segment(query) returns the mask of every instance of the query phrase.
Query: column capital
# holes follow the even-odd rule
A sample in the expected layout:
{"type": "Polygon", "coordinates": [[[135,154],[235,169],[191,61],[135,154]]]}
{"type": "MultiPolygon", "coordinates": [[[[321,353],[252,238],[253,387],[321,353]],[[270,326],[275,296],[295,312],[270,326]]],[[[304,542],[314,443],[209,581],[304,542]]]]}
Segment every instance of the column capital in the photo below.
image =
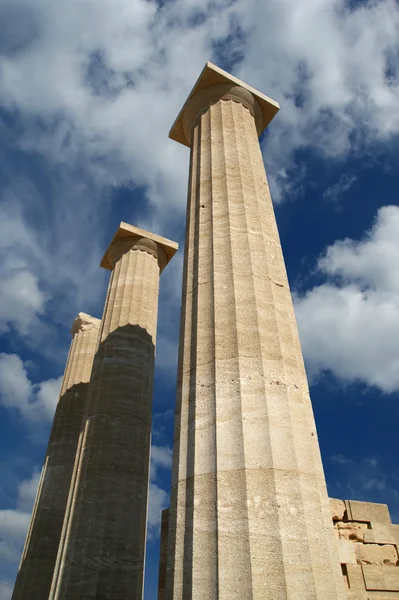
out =
{"type": "Polygon", "coordinates": [[[93,317],[83,312],[79,312],[73,322],[71,329],[71,335],[73,336],[79,331],[87,331],[91,329],[98,329],[101,321],[100,319],[93,317]]]}
{"type": "Polygon", "coordinates": [[[121,223],[105,253],[101,261],[100,266],[109,270],[113,270],[115,264],[123,254],[134,248],[147,252],[157,258],[161,273],[178,249],[177,243],[124,222],[121,223]]]}
{"type": "Polygon", "coordinates": [[[191,147],[191,129],[198,115],[211,105],[221,100],[231,100],[242,103],[251,113],[255,120],[259,136],[271,121],[280,108],[278,103],[250,86],[211,63],[207,62],[181,110],[169,133],[170,138],[186,146],[191,147]]]}

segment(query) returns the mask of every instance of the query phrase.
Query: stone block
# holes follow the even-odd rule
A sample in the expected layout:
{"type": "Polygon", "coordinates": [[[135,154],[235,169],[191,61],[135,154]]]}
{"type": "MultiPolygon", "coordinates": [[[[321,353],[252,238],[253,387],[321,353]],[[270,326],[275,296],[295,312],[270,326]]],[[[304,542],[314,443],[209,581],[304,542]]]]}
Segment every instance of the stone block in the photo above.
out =
{"type": "Polygon", "coordinates": [[[395,524],[391,525],[391,530],[392,534],[394,537],[396,546],[398,547],[398,551],[399,549],[399,524],[395,524]]]}
{"type": "Polygon", "coordinates": [[[337,539],[337,546],[338,550],[339,560],[341,564],[351,564],[355,565],[357,564],[355,552],[354,548],[354,544],[350,541],[341,539],[337,539]]]}
{"type": "Polygon", "coordinates": [[[399,598],[399,592],[388,592],[386,593],[378,591],[376,592],[370,591],[366,592],[367,596],[367,600],[398,600],[399,598]]]}
{"type": "Polygon", "coordinates": [[[337,532],[340,539],[350,540],[355,541],[363,542],[365,533],[367,529],[367,524],[365,523],[347,522],[337,521],[334,526],[337,532]]]}
{"type": "Polygon", "coordinates": [[[399,568],[395,567],[371,565],[363,565],[362,569],[365,582],[366,590],[387,591],[399,592],[399,568]]]}
{"type": "Polygon", "coordinates": [[[348,518],[355,521],[376,522],[383,524],[391,524],[391,520],[387,504],[373,503],[349,500],[347,502],[349,507],[348,518]]]}
{"type": "Polygon", "coordinates": [[[360,543],[355,543],[354,546],[357,562],[359,564],[366,565],[395,566],[398,561],[398,554],[395,546],[391,545],[364,544],[360,543]]]}
{"type": "Polygon", "coordinates": [[[371,522],[371,530],[373,534],[374,543],[379,544],[388,544],[397,545],[397,540],[394,531],[393,526],[374,522],[371,522]]]}
{"type": "Polygon", "coordinates": [[[346,510],[345,502],[343,500],[332,498],[330,498],[330,503],[332,518],[335,521],[341,521],[343,520],[345,516],[346,510]]]}
{"type": "Polygon", "coordinates": [[[346,564],[346,569],[349,588],[352,590],[365,590],[365,585],[363,576],[362,567],[359,565],[346,564]]]}
{"type": "Polygon", "coordinates": [[[371,543],[375,543],[374,534],[372,529],[371,528],[367,528],[364,535],[364,543],[370,544],[371,543]]]}
{"type": "Polygon", "coordinates": [[[350,600],[368,600],[368,596],[366,591],[354,590],[356,591],[348,590],[346,591],[347,595],[347,599],[350,600]]]}

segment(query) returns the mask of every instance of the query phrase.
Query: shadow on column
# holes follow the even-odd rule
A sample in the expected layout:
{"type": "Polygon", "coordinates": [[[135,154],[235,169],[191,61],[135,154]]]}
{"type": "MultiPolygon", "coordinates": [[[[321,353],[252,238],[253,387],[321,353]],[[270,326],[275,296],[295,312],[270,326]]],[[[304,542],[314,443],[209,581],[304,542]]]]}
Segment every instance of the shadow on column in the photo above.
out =
{"type": "Polygon", "coordinates": [[[81,598],[141,600],[143,583],[145,552],[151,430],[153,380],[155,349],[151,336],[140,326],[126,325],[110,333],[98,348],[93,365],[89,403],[85,428],[85,443],[80,466],[81,477],[75,492],[75,504],[70,525],[70,538],[63,557],[63,573],[57,598],[68,600],[81,598]]]}
{"type": "Polygon", "coordinates": [[[60,398],[57,406],[43,467],[38,493],[33,510],[32,519],[15,584],[12,600],[48,600],[62,528],[81,424],[82,416],[87,393],[88,383],[81,383],[72,386],[60,398]]]}

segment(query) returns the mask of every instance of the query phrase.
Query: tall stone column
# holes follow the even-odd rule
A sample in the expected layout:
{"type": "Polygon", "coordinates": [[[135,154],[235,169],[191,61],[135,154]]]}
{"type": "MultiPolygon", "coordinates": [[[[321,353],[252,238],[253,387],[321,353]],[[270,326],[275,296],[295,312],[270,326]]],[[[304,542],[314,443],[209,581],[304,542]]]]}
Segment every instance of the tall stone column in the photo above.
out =
{"type": "Polygon", "coordinates": [[[151,412],[158,305],[159,275],[177,249],[175,243],[122,222],[100,265],[112,270],[97,351],[91,376],[87,409],[82,422],[82,429],[64,527],[50,598],[67,600],[102,598],[141,600],[142,596],[146,539],[147,505],[151,435],[151,412]]]}
{"type": "Polygon", "coordinates": [[[80,430],[82,417],[100,325],[100,320],[80,312],[74,321],[71,331],[73,337],[67,362],[60,395],[55,414],[32,516],[13,593],[12,600],[48,600],[64,517],[80,430]]]}
{"type": "Polygon", "coordinates": [[[171,500],[169,519],[166,600],[343,600],[345,596],[338,557],[334,545],[329,503],[292,300],[258,137],[279,109],[278,104],[208,62],[171,131],[170,137],[191,148],[176,415],[171,500]]]}

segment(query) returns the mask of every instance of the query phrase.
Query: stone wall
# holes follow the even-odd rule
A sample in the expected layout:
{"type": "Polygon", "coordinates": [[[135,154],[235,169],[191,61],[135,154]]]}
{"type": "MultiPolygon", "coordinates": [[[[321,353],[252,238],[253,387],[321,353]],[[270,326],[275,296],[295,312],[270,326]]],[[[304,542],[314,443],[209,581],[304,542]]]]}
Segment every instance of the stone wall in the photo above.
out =
{"type": "Polygon", "coordinates": [[[342,571],[347,591],[348,600],[390,600],[399,599],[399,562],[398,558],[399,542],[399,525],[392,524],[387,505],[349,500],[330,499],[332,516],[342,571]]]}
{"type": "MultiPolygon", "coordinates": [[[[348,600],[399,600],[399,524],[392,524],[387,505],[349,500],[331,499],[330,503],[333,523],[340,562],[347,593],[348,600]]],[[[158,600],[165,600],[165,590],[166,551],[167,543],[169,510],[165,509],[162,514],[161,545],[161,551],[159,571],[159,581],[158,600]]]]}

